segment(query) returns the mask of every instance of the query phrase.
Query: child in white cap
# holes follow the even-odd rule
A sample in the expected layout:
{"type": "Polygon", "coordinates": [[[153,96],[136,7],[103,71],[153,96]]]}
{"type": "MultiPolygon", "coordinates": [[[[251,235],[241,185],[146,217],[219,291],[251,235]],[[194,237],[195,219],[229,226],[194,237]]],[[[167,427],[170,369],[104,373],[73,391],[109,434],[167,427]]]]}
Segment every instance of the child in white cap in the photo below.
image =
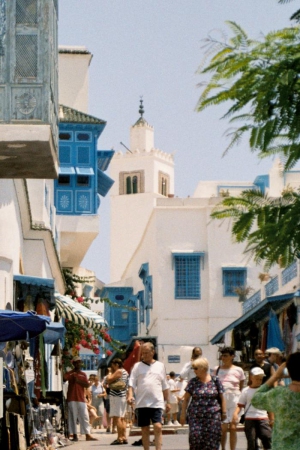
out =
{"type": "Polygon", "coordinates": [[[232,420],[235,424],[239,422],[239,413],[244,407],[245,421],[245,433],[248,444],[248,450],[256,450],[256,441],[258,437],[261,441],[264,449],[267,450],[271,449],[271,440],[272,430],[270,425],[268,413],[267,411],[255,408],[251,403],[252,398],[257,390],[261,385],[265,374],[263,370],[259,367],[253,367],[250,372],[250,385],[243,389],[241,394],[232,420]]]}

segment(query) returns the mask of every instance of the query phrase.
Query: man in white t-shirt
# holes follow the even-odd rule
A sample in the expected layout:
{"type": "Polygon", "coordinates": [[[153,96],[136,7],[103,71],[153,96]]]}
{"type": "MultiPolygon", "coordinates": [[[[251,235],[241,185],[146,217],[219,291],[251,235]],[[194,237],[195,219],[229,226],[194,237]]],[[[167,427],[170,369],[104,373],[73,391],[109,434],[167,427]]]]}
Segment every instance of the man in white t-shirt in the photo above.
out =
{"type": "Polygon", "coordinates": [[[180,377],[183,379],[187,379],[187,381],[189,381],[196,376],[195,375],[192,365],[194,360],[202,356],[202,349],[199,347],[194,347],[192,351],[191,360],[184,365],[180,373],[180,377]]]}
{"type": "Polygon", "coordinates": [[[153,359],[155,351],[152,343],[148,342],[141,346],[141,361],[135,364],[130,375],[127,401],[131,405],[135,400],[136,406],[136,412],[138,420],[138,425],[142,430],[142,436],[143,446],[145,450],[150,450],[150,445],[149,441],[150,433],[150,424],[152,421],[155,437],[155,444],[156,450],[161,450],[162,442],[162,420],[164,407],[167,414],[170,410],[169,395],[169,385],[167,380],[165,366],[160,362],[153,359]]]}

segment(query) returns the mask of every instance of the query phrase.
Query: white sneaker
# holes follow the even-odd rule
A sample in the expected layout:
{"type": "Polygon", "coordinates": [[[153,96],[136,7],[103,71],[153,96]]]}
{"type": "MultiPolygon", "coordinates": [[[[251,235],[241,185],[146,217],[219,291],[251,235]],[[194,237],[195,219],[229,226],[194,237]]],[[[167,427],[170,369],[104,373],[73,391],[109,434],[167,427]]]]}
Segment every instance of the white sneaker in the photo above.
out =
{"type": "Polygon", "coordinates": [[[173,425],[176,426],[181,426],[179,422],[176,420],[174,422],[173,420],[173,425]]]}
{"type": "Polygon", "coordinates": [[[167,426],[173,426],[173,423],[170,421],[165,424],[167,426]]]}

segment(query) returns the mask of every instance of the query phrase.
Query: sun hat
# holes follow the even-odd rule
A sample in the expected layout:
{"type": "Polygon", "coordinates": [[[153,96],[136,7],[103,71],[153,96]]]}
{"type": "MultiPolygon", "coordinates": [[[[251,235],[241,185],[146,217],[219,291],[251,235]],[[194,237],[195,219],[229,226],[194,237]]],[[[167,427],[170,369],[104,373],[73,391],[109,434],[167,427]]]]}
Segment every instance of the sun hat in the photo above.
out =
{"type": "Polygon", "coordinates": [[[256,367],[252,368],[250,373],[255,376],[258,375],[265,375],[265,372],[259,367],[256,367]]]}
{"type": "Polygon", "coordinates": [[[272,347],[268,349],[267,348],[266,353],[275,354],[281,354],[281,351],[279,349],[275,347],[272,347]]]}
{"type": "Polygon", "coordinates": [[[75,359],[74,357],[72,361],[73,363],[78,361],[82,361],[82,358],[80,356],[76,356],[75,359]]]}

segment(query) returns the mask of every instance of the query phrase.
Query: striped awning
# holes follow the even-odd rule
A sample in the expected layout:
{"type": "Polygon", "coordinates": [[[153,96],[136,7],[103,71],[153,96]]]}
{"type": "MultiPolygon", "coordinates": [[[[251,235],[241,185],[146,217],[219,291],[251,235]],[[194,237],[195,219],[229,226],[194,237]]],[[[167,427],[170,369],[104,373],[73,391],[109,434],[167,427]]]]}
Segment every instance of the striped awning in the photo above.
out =
{"type": "Polygon", "coordinates": [[[96,328],[100,329],[107,326],[107,322],[105,321],[103,317],[87,308],[79,303],[75,301],[70,297],[55,293],[56,305],[57,312],[59,317],[63,317],[77,324],[85,326],[89,328],[96,328]]]}

